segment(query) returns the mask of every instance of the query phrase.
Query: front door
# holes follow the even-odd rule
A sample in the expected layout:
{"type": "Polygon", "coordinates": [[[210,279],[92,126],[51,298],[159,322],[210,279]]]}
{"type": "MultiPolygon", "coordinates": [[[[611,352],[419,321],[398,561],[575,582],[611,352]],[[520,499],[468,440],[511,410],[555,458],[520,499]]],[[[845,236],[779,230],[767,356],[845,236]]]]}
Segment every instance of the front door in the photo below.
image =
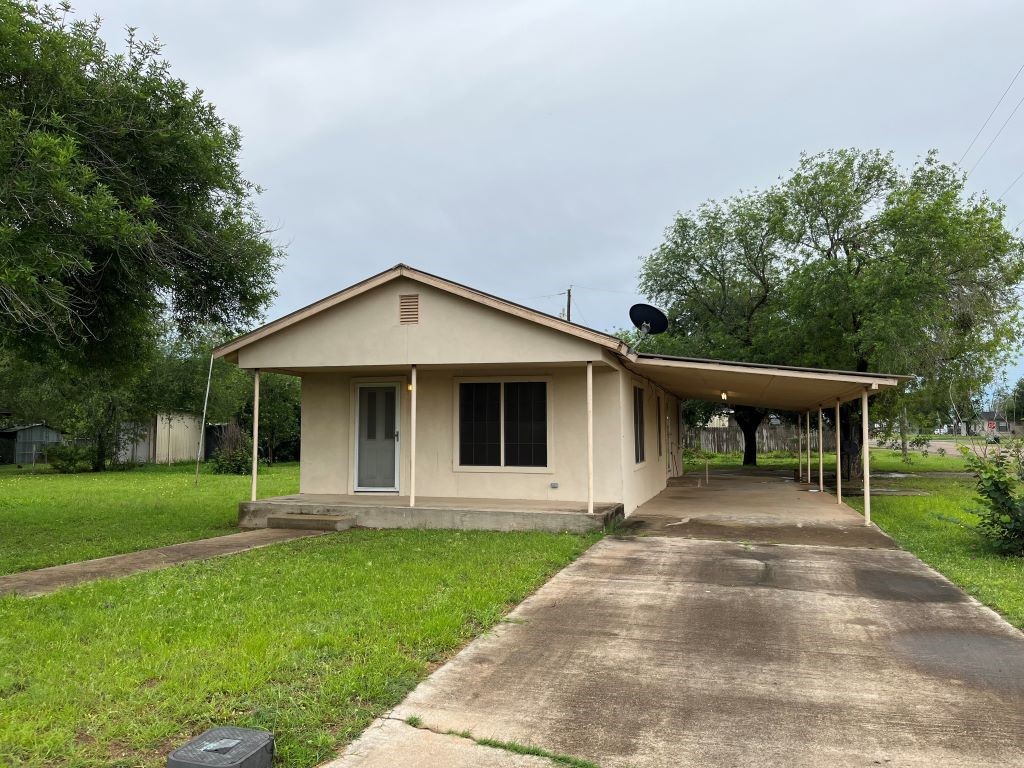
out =
{"type": "Polygon", "coordinates": [[[398,491],[398,386],[394,384],[375,385],[359,385],[356,439],[356,490],[373,491],[398,491]]]}

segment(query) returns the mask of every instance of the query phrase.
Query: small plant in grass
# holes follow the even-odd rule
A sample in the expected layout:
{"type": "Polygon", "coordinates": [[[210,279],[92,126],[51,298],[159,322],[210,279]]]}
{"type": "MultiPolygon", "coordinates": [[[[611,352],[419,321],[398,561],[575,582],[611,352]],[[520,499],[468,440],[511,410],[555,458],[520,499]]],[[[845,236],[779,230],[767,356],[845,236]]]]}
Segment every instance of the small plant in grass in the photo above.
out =
{"type": "Polygon", "coordinates": [[[937,455],[941,457],[945,457],[947,455],[947,451],[945,447],[939,447],[936,451],[937,455]]]}
{"type": "Polygon", "coordinates": [[[423,723],[422,719],[415,715],[411,715],[406,718],[405,722],[410,726],[416,728],[422,727],[423,723]]]}
{"type": "Polygon", "coordinates": [[[970,468],[977,474],[976,487],[983,506],[977,512],[980,518],[978,529],[994,542],[999,549],[1010,554],[1024,555],[1024,494],[1021,487],[1021,480],[1024,475],[1024,444],[1017,440],[1006,450],[1000,450],[990,453],[974,454],[966,445],[960,449],[970,468]]]}
{"type": "Polygon", "coordinates": [[[90,470],[92,466],[92,450],[89,446],[66,443],[62,444],[49,446],[47,450],[47,458],[51,466],[56,472],[64,474],[83,472],[90,470]]]}

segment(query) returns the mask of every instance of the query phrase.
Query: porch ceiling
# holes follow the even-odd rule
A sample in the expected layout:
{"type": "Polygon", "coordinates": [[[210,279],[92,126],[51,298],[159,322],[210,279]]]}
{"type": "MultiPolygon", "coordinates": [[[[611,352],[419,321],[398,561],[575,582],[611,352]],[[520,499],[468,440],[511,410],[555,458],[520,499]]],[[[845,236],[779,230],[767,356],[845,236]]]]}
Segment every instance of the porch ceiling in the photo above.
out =
{"type": "Polygon", "coordinates": [[[628,364],[633,371],[647,378],[680,398],[720,402],[725,391],[728,404],[760,407],[799,412],[834,406],[835,402],[855,399],[866,389],[873,393],[898,386],[912,377],[884,374],[873,374],[680,358],[662,357],[641,354],[631,358],[628,364]]]}

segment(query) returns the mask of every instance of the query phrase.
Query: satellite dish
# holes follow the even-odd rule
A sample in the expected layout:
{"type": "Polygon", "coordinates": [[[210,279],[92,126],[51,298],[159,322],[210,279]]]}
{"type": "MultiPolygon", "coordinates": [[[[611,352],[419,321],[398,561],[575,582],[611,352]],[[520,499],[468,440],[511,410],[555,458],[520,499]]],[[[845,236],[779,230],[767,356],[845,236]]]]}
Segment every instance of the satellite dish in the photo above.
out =
{"type": "Polygon", "coordinates": [[[664,333],[668,328],[668,318],[661,310],[653,306],[645,304],[634,304],[629,311],[629,316],[633,324],[639,331],[642,337],[664,333]]]}

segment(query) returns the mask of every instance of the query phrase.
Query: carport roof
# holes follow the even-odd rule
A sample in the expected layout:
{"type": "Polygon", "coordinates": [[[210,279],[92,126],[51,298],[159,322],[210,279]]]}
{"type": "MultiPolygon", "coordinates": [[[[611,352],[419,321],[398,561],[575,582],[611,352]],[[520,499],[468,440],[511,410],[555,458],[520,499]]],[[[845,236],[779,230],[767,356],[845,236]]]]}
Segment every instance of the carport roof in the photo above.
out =
{"type": "Polygon", "coordinates": [[[784,366],[665,356],[642,353],[629,354],[627,365],[630,369],[681,398],[721,402],[723,391],[729,405],[744,405],[799,412],[830,406],[859,397],[867,389],[871,394],[896,387],[912,377],[906,376],[784,366]]]}

